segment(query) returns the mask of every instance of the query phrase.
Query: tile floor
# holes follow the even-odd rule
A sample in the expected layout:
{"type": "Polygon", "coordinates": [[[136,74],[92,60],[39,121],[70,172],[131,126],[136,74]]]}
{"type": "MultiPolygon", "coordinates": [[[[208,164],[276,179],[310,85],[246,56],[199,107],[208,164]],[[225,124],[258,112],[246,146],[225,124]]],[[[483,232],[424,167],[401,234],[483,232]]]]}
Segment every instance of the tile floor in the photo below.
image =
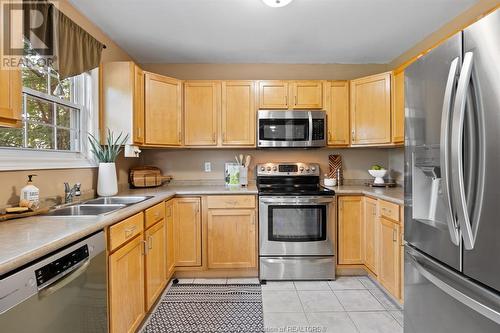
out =
{"type": "MultiPolygon", "coordinates": [[[[318,332],[355,333],[403,333],[403,313],[401,307],[392,301],[369,277],[339,277],[334,281],[307,281],[285,282],[269,282],[262,287],[265,332],[318,332]]],[[[178,283],[210,283],[214,284],[237,283],[258,283],[258,279],[180,279],[178,283]]]]}

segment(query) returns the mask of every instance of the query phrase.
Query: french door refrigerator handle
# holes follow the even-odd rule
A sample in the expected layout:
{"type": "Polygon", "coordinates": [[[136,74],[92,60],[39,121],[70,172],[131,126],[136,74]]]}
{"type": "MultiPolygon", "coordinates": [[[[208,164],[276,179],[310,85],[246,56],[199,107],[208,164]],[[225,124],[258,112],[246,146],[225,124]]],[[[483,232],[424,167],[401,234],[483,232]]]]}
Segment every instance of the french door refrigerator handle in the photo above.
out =
{"type": "Polygon", "coordinates": [[[422,264],[422,261],[431,261],[425,258],[421,258],[422,256],[406,246],[405,256],[409,259],[421,275],[423,276],[439,289],[456,300],[473,310],[490,319],[500,325],[500,312],[473,298],[442,280],[436,273],[432,272],[432,267],[429,265],[422,264]]]}
{"type": "Polygon", "coordinates": [[[452,101],[454,97],[459,66],[459,56],[451,62],[445,90],[442,113],[441,126],[440,151],[441,177],[443,184],[442,188],[446,203],[448,216],[447,223],[450,236],[452,243],[458,246],[460,242],[460,238],[457,225],[453,211],[449,176],[449,165],[450,145],[449,141],[450,131],[450,120],[452,104],[452,101]]]}
{"type": "MultiPolygon", "coordinates": [[[[451,173],[454,204],[464,243],[465,249],[470,250],[474,249],[475,237],[475,232],[473,232],[467,207],[464,180],[463,151],[463,143],[464,123],[468,89],[471,79],[473,63],[473,52],[466,52],[464,56],[464,60],[458,83],[457,90],[452,119],[451,152],[451,173]]],[[[478,230],[476,225],[475,231],[478,230]]]]}

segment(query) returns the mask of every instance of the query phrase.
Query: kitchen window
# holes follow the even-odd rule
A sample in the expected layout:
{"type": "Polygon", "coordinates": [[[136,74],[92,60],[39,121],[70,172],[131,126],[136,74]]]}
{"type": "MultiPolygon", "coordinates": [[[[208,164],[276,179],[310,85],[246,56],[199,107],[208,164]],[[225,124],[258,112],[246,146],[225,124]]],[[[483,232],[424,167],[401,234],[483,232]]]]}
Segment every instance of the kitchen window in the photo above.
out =
{"type": "MultiPolygon", "coordinates": [[[[31,65],[22,67],[22,96],[22,126],[18,128],[0,128],[0,170],[17,170],[33,168],[58,168],[95,166],[93,162],[88,159],[87,138],[87,132],[96,132],[97,116],[92,113],[93,109],[97,110],[96,104],[97,98],[96,93],[92,87],[97,84],[97,69],[89,73],[85,73],[59,81],[57,72],[52,67],[31,65]]],[[[35,60],[38,55],[33,54],[28,56],[35,60]]],[[[37,62],[30,60],[30,65],[37,62]]]]}

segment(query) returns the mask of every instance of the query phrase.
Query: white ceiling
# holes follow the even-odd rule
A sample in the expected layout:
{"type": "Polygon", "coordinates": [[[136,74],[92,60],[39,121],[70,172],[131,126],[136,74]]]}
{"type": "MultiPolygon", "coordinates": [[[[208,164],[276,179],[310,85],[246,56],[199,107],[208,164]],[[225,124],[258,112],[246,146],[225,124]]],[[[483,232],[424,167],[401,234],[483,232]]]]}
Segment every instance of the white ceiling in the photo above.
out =
{"type": "Polygon", "coordinates": [[[142,63],[388,63],[444,24],[474,4],[478,0],[295,0],[285,8],[269,8],[259,0],[70,0],[71,3],[95,23],[135,59],[142,63]]]}

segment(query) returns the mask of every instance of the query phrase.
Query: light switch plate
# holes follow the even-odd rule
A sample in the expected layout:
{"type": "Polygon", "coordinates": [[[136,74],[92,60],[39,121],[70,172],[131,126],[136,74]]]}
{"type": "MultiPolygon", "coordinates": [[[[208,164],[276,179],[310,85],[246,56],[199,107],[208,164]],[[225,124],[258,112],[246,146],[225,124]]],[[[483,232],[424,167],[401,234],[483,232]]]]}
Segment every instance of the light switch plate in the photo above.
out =
{"type": "Polygon", "coordinates": [[[211,172],[211,162],[204,162],[204,171],[207,172],[211,172]]]}

